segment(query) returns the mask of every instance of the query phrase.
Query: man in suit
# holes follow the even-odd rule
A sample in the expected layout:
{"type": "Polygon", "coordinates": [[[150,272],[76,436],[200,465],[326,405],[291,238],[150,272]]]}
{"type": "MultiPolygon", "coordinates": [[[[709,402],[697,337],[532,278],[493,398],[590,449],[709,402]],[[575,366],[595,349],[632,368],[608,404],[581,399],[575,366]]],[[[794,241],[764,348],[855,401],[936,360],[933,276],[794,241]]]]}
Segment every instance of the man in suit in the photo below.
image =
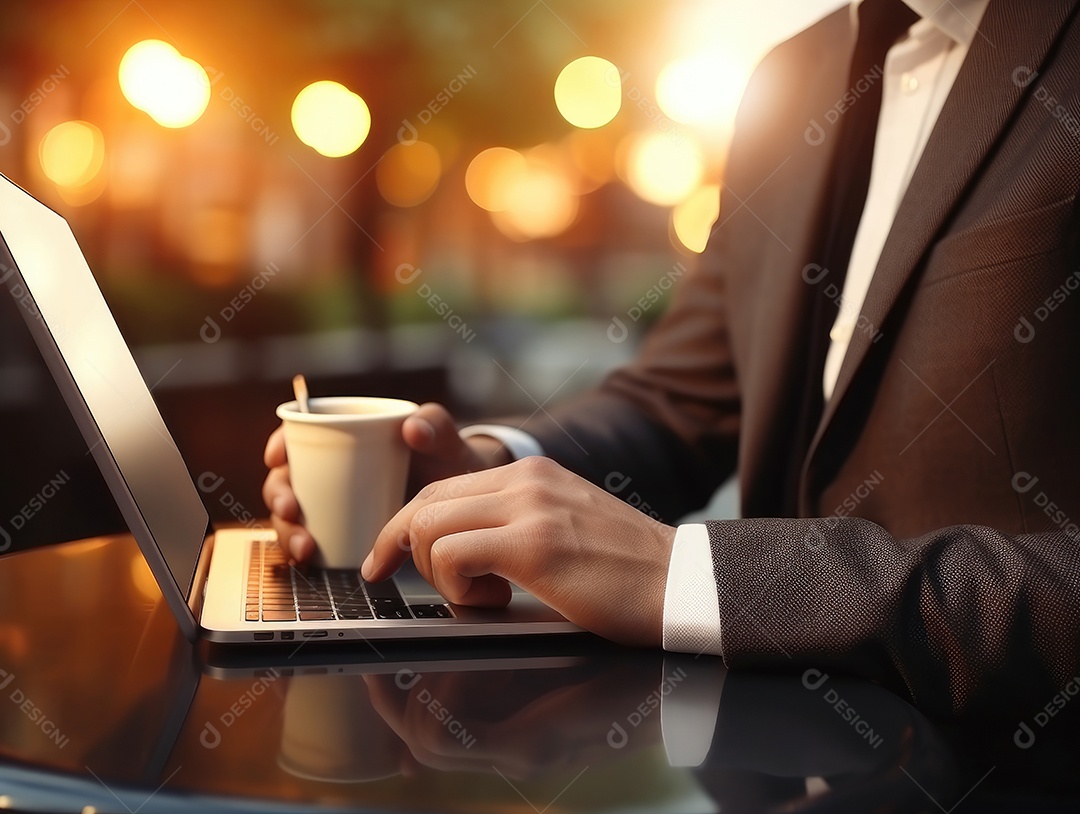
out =
{"type": "MultiPolygon", "coordinates": [[[[1080,370],[1080,217],[1080,1],[956,0],[949,2],[866,0],[841,9],[770,53],[753,77],[738,116],[718,222],[700,270],[687,278],[634,361],[584,397],[518,425],[457,430],[443,408],[427,404],[404,428],[426,486],[386,528],[363,570],[368,579],[385,578],[411,553],[420,571],[451,601],[495,605],[508,599],[507,580],[532,591],[575,622],[618,641],[721,655],[728,666],[796,664],[858,672],[897,686],[925,708],[959,713],[976,711],[1007,692],[1041,706],[1075,679],[1080,659],[1080,370]],[[737,468],[744,519],[674,527],[627,506],[603,487],[627,483],[666,521],[697,507],[737,468]]],[[[280,432],[268,443],[266,500],[298,560],[312,551],[290,488],[280,432]]]]}

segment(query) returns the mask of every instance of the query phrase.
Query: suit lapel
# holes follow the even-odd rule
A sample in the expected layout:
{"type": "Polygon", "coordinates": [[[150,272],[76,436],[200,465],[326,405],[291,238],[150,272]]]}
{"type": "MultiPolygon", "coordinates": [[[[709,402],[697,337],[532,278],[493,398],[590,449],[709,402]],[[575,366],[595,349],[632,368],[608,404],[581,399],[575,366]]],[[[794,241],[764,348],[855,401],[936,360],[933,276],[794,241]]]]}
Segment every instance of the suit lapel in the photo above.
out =
{"type": "MultiPolygon", "coordinates": [[[[1019,67],[1039,67],[1078,0],[1031,3],[991,1],[971,48],[929,139],[900,206],[868,290],[862,312],[872,325],[882,327],[907,283],[1029,88],[1013,77],[1019,67]]],[[[803,506],[807,509],[808,473],[810,464],[842,400],[848,397],[857,383],[871,346],[870,332],[856,331],[847,350],[833,393],[815,433],[803,470],[803,506]]]]}

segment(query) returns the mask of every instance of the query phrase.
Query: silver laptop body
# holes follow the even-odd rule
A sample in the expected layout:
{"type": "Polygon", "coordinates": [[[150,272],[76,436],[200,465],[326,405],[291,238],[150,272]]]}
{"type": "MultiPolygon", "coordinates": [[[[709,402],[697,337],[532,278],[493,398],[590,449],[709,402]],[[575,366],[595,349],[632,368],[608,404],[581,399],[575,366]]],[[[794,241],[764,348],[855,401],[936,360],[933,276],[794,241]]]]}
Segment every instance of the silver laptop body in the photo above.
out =
{"type": "MultiPolygon", "coordinates": [[[[494,610],[450,606],[409,566],[393,579],[401,597],[396,614],[405,618],[346,618],[345,606],[358,607],[367,601],[368,586],[345,590],[346,600],[330,600],[331,610],[308,622],[298,610],[297,621],[266,621],[264,613],[252,614],[248,578],[252,557],[275,548],[274,532],[243,529],[213,530],[201,497],[122,336],[66,220],[0,174],[0,280],[14,298],[172,612],[187,638],[236,643],[368,640],[581,632],[577,627],[533,597],[516,589],[506,609],[494,610]],[[446,618],[415,618],[422,609],[446,618]]],[[[305,582],[309,577],[294,571],[291,580],[305,582]]],[[[319,575],[328,591],[331,580],[319,575]]]]}

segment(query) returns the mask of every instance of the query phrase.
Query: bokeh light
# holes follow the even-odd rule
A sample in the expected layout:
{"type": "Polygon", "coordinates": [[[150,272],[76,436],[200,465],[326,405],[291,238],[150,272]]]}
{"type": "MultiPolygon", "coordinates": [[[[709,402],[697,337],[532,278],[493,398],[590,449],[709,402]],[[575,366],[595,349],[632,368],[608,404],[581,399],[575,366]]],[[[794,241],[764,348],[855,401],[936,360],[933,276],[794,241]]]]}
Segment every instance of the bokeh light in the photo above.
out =
{"type": "MultiPolygon", "coordinates": [[[[523,151],[527,169],[532,170],[542,169],[549,175],[557,176],[568,184],[570,191],[576,196],[589,192],[596,188],[590,179],[586,178],[574,159],[568,146],[563,142],[546,142],[523,151]]],[[[575,131],[584,133],[593,131],[575,131]]]]}
{"type": "Polygon", "coordinates": [[[42,169],[47,177],[60,187],[76,189],[92,182],[101,170],[104,160],[104,139],[100,130],[93,124],[83,121],[68,121],[57,125],[47,132],[39,145],[39,157],[42,169]]]}
{"type": "Polygon", "coordinates": [[[564,67],[557,78],[554,89],[555,103],[560,113],[570,124],[583,129],[598,128],[610,122],[620,111],[622,94],[621,78],[617,66],[605,59],[594,56],[586,56],[575,60],[564,67]]]}
{"type": "Polygon", "coordinates": [[[713,226],[719,214],[720,190],[718,185],[705,185],[693,192],[690,196],[674,207],[671,218],[672,228],[679,242],[690,251],[700,253],[705,250],[713,226]]]}
{"type": "Polygon", "coordinates": [[[466,189],[471,200],[478,206],[490,212],[504,211],[509,205],[509,192],[516,178],[526,173],[526,160],[518,151],[503,147],[492,147],[481,152],[473,158],[467,169],[465,179],[466,189]]]}
{"type": "Polygon", "coordinates": [[[466,172],[466,188],[473,202],[490,212],[494,223],[503,234],[517,241],[553,237],[566,230],[577,217],[579,202],[574,179],[567,170],[559,149],[554,145],[545,144],[531,149],[524,154],[504,147],[489,148],[474,157],[466,172]]]}
{"type": "Polygon", "coordinates": [[[409,144],[400,143],[390,148],[380,161],[376,170],[376,182],[380,193],[387,202],[399,207],[413,207],[425,201],[432,195],[438,184],[442,167],[439,153],[433,145],[422,140],[409,144]]]}
{"type": "Polygon", "coordinates": [[[647,202],[663,206],[671,206],[683,200],[700,184],[704,171],[704,163],[702,153],[696,142],[686,137],[676,138],[661,131],[649,134],[631,137],[626,154],[625,178],[632,191],[647,202]]]}
{"type": "Polygon", "coordinates": [[[506,236],[519,241],[553,237],[565,231],[574,221],[578,213],[579,203],[570,179],[556,166],[545,161],[527,161],[525,172],[511,177],[506,194],[506,210],[492,213],[493,222],[506,236]]]}
{"type": "Polygon", "coordinates": [[[338,82],[322,80],[308,85],[298,93],[292,105],[291,120],[295,133],[302,142],[326,157],[341,157],[355,152],[366,140],[371,126],[371,116],[367,105],[361,97],[338,82]]]}
{"type": "Polygon", "coordinates": [[[716,128],[728,127],[732,125],[749,76],[749,66],[722,53],[706,51],[693,55],[669,64],[659,74],[656,85],[657,102],[662,110],[671,118],[681,123],[716,128]]]}
{"type": "Polygon", "coordinates": [[[163,127],[181,128],[196,122],[206,109],[210,98],[210,81],[206,72],[199,63],[182,55],[171,45],[159,40],[145,40],[134,45],[124,54],[119,67],[119,83],[124,96],[136,108],[144,111],[163,127]]]}

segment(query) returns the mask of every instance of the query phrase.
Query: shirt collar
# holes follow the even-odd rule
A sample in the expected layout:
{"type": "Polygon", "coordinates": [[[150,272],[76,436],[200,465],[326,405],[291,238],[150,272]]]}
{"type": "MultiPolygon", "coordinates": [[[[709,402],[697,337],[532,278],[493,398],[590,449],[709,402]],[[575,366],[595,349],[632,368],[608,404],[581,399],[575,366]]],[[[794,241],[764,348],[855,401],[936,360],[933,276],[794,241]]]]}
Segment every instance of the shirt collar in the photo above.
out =
{"type": "MultiPolygon", "coordinates": [[[[944,34],[956,43],[966,46],[970,46],[975,36],[978,25],[990,1],[987,0],[914,0],[903,1],[925,21],[930,21],[944,34]]],[[[854,15],[863,0],[853,0],[852,5],[853,19],[857,19],[854,15]]]]}

